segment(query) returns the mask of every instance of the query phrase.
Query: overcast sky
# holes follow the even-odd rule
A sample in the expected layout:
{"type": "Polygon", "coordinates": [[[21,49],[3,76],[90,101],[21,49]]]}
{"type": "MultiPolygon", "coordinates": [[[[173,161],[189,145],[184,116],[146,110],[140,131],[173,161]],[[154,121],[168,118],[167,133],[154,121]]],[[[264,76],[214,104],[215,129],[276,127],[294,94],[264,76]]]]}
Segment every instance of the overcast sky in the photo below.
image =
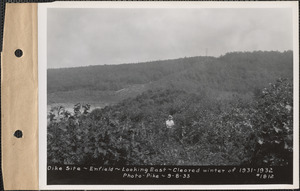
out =
{"type": "Polygon", "coordinates": [[[48,58],[48,68],[73,67],[79,66],[113,64],[131,63],[194,56],[205,56],[207,48],[207,56],[219,56],[227,52],[238,51],[269,50],[292,50],[292,18],[291,9],[264,9],[260,8],[252,9],[80,9],[52,8],[48,10],[47,32],[48,38],[47,44],[48,58]]]}

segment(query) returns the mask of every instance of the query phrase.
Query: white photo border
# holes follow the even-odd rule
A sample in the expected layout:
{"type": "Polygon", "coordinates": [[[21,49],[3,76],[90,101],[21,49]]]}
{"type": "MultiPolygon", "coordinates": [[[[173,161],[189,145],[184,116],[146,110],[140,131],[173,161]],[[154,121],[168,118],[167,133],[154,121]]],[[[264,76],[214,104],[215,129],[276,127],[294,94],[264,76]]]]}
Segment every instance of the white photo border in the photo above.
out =
{"type": "Polygon", "coordinates": [[[299,19],[298,1],[288,1],[240,2],[211,2],[207,1],[203,2],[177,1],[162,1],[158,2],[140,1],[130,1],[125,2],[117,1],[88,2],[64,2],[42,3],[38,4],[38,65],[39,111],[39,188],[43,190],[67,190],[71,189],[106,190],[125,190],[129,189],[134,190],[160,190],[165,189],[167,190],[178,189],[182,190],[201,189],[207,190],[212,189],[216,190],[231,189],[258,189],[294,189],[299,188],[299,127],[299,100],[299,19]],[[47,10],[52,8],[290,8],[293,13],[293,64],[294,104],[294,129],[293,142],[294,146],[293,171],[293,185],[279,184],[268,184],[258,185],[260,184],[242,185],[47,185],[47,100],[47,10]]]}

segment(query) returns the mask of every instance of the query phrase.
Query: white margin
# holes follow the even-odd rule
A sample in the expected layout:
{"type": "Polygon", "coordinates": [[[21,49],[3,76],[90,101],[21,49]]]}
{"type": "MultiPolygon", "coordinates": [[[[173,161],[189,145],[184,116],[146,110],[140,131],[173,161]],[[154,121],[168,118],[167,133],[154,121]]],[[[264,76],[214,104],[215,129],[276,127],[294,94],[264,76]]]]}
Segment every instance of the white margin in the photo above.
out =
{"type": "Polygon", "coordinates": [[[46,167],[47,165],[47,8],[45,7],[41,8],[40,4],[38,4],[38,96],[39,102],[38,107],[39,114],[38,112],[39,118],[39,146],[39,189],[48,189],[44,186],[46,185],[47,173],[46,167]]]}
{"type": "Polygon", "coordinates": [[[299,22],[298,17],[299,19],[298,1],[288,1],[240,2],[189,2],[191,1],[177,2],[168,1],[162,2],[143,2],[139,1],[127,2],[113,2],[104,1],[100,2],[65,2],[43,3],[38,3],[38,73],[39,95],[39,188],[43,190],[70,190],[79,189],[83,190],[87,189],[92,190],[125,190],[129,189],[134,190],[167,190],[178,189],[182,190],[209,189],[224,190],[233,189],[237,190],[241,189],[245,190],[254,189],[294,189],[299,188],[299,104],[299,22]],[[294,65],[293,69],[294,75],[294,138],[294,142],[293,185],[277,184],[261,185],[257,184],[245,185],[46,185],[47,171],[46,172],[47,159],[47,95],[47,8],[291,8],[293,12],[293,51],[294,65]]]}
{"type": "Polygon", "coordinates": [[[294,153],[293,160],[293,181],[297,188],[299,189],[299,4],[298,0],[292,8],[293,10],[293,63],[294,61],[293,70],[294,73],[293,78],[293,86],[294,84],[293,93],[293,105],[294,103],[293,110],[294,114],[293,119],[294,124],[293,127],[293,149],[294,153]]]}

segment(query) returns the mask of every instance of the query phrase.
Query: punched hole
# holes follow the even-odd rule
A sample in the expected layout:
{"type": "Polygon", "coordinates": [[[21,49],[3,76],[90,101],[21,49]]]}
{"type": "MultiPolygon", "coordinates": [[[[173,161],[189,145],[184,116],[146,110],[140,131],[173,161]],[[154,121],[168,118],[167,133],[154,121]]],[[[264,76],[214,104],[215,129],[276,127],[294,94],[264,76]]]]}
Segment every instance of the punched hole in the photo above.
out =
{"type": "Polygon", "coordinates": [[[14,134],[14,136],[18,138],[22,138],[23,134],[21,130],[16,130],[14,134]]]}
{"type": "Polygon", "coordinates": [[[21,49],[17,49],[15,52],[15,56],[17,57],[21,57],[23,55],[23,51],[21,49]]]}

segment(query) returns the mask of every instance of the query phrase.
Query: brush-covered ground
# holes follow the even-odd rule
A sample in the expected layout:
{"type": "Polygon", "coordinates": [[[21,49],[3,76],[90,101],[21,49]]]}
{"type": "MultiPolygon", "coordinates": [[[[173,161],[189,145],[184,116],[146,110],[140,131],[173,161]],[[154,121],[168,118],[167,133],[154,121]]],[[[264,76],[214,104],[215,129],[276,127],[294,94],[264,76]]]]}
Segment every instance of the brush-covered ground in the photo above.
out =
{"type": "Polygon", "coordinates": [[[255,51],[257,52],[234,52],[218,57],[196,57],[131,64],[90,66],[75,68],[49,69],[47,78],[48,98],[48,124],[47,128],[48,164],[80,164],[129,165],[241,165],[245,164],[258,165],[286,165],[292,162],[293,112],[293,52],[255,51]],[[168,115],[173,115],[175,124],[173,130],[168,130],[165,125],[168,115]]]}
{"type": "Polygon", "coordinates": [[[62,107],[55,107],[49,112],[47,132],[48,154],[48,164],[67,164],[128,165],[241,165],[245,164],[258,165],[287,165],[292,162],[293,144],[293,90],[290,80],[279,79],[274,83],[269,85],[256,93],[253,99],[247,101],[238,99],[227,101],[221,101],[213,99],[204,94],[189,93],[183,90],[173,89],[163,89],[149,90],[136,97],[126,99],[116,104],[89,112],[89,104],[78,104],[74,106],[74,112],[68,112],[62,107]],[[173,115],[175,123],[174,129],[170,130],[165,127],[165,121],[169,114],[173,115]]]}

